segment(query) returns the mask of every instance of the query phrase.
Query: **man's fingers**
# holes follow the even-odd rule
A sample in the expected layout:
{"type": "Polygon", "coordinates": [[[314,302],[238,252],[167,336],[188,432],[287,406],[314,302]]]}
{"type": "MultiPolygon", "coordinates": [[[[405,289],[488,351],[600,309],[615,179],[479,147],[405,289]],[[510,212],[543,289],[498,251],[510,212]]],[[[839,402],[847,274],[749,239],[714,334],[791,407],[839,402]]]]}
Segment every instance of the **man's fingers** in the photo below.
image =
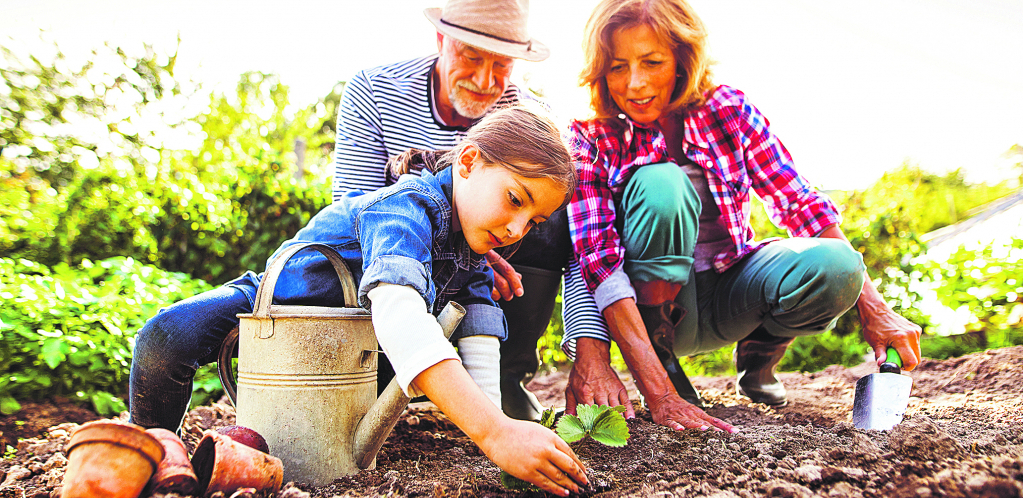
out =
{"type": "Polygon", "coordinates": [[[502,299],[507,300],[511,300],[514,296],[506,278],[495,271],[494,276],[494,288],[495,300],[502,299]]]}
{"type": "Polygon", "coordinates": [[[635,412],[630,399],[629,399],[627,390],[623,389],[619,391],[618,404],[626,408],[624,415],[626,419],[631,419],[635,417],[635,412]]]}
{"type": "Polygon", "coordinates": [[[517,296],[522,296],[523,292],[521,280],[521,275],[514,270],[513,266],[494,251],[492,250],[485,254],[488,264],[494,269],[495,289],[499,290],[502,298],[509,300],[517,296]]]}
{"type": "Polygon", "coordinates": [[[566,406],[565,413],[572,415],[576,415],[576,407],[577,403],[572,389],[569,386],[566,390],[566,406]]]}

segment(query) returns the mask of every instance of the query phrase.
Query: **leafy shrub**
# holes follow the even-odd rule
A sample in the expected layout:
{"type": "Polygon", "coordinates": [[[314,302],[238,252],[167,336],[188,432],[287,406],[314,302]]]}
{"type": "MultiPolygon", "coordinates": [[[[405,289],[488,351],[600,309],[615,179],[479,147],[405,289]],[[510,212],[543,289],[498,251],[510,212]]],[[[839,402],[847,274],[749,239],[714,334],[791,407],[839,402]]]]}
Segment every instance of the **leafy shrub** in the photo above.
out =
{"type": "Polygon", "coordinates": [[[50,265],[125,256],[213,282],[224,282],[249,269],[262,269],[268,256],[330,201],[329,166],[333,143],[333,122],[342,84],[322,100],[304,108],[290,106],[287,87],[271,74],[245,73],[233,95],[210,94],[208,106],[193,109],[198,90],[173,78],[174,56],[164,56],[145,45],[140,54],[109,47],[93,54],[106,63],[72,68],[56,48],[51,60],[34,56],[24,62],[2,47],[4,84],[0,88],[0,247],[0,256],[26,259],[50,265]],[[300,141],[310,152],[300,157],[294,152],[300,141]],[[165,123],[160,128],[144,124],[165,123]]]}
{"type": "Polygon", "coordinates": [[[924,261],[914,267],[910,277],[927,287],[931,297],[960,315],[967,317],[961,333],[949,336],[948,332],[934,331],[926,337],[922,345],[926,357],[945,358],[987,349],[1023,344],[1023,239],[1016,238],[977,246],[963,247],[948,257],[937,261],[924,261]]]}
{"type": "Polygon", "coordinates": [[[61,395],[92,403],[95,410],[102,415],[112,415],[126,409],[120,398],[126,391],[135,331],[161,307],[212,288],[206,283],[183,274],[163,271],[130,258],[116,257],[93,263],[87,259],[74,268],[62,263],[50,268],[30,261],[0,258],[0,296],[4,303],[0,313],[0,368],[5,374],[0,380],[0,411],[7,415],[21,408],[16,400],[37,399],[52,395],[61,395]]]}

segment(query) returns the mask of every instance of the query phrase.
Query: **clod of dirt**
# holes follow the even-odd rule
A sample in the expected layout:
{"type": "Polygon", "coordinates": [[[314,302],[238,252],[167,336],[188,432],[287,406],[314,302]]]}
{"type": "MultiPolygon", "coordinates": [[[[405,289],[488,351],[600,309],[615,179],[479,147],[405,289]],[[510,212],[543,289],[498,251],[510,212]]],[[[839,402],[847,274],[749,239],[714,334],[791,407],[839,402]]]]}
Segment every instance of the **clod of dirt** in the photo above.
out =
{"type": "Polygon", "coordinates": [[[925,416],[918,416],[914,417],[907,417],[903,422],[892,429],[888,438],[889,445],[893,451],[902,456],[922,460],[939,460],[945,458],[956,458],[965,455],[965,449],[950,434],[939,427],[929,418],[925,416]]]}

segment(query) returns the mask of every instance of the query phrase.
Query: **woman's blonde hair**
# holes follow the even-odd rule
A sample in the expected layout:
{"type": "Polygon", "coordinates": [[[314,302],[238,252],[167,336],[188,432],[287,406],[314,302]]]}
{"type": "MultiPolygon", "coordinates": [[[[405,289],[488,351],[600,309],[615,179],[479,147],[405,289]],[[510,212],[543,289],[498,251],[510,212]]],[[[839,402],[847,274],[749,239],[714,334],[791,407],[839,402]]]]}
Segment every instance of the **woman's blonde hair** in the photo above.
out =
{"type": "Polygon", "coordinates": [[[451,165],[465,146],[471,144],[478,147],[486,164],[501,166],[516,174],[529,178],[548,178],[564,189],[565,195],[561,208],[570,200],[576,184],[576,171],[568,148],[558,128],[545,112],[521,105],[514,105],[502,108],[486,116],[471,128],[457,148],[445,151],[427,151],[411,149],[390,160],[387,167],[389,176],[395,178],[412,170],[425,169],[435,172],[451,165]]]}
{"type": "Polygon", "coordinates": [[[707,53],[706,44],[707,32],[702,22],[690,5],[683,0],[604,0],[595,9],[586,25],[583,44],[584,56],[584,68],[580,75],[580,86],[590,86],[592,108],[599,119],[617,116],[622,112],[615,103],[609,93],[605,77],[610,68],[613,55],[612,36],[619,30],[647,24],[670,48],[676,60],[677,81],[666,110],[670,112],[697,107],[705,102],[707,93],[714,89],[710,68],[712,62],[707,53]]]}

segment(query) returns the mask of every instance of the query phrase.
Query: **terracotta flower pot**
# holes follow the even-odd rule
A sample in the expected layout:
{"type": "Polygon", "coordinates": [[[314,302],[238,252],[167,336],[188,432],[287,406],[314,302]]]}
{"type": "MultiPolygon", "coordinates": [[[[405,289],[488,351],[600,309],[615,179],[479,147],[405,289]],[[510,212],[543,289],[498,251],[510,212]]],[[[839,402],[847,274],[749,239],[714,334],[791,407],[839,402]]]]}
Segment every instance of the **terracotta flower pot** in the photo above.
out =
{"type": "Polygon", "coordinates": [[[140,427],[134,425],[104,421],[97,421],[83,424],[73,434],[66,448],[69,460],[62,485],[61,498],[81,498],[101,496],[115,498],[137,498],[154,473],[164,456],[164,449],[158,441],[140,427]]]}
{"type": "Polygon", "coordinates": [[[191,460],[200,488],[205,490],[206,497],[219,490],[229,495],[240,488],[253,488],[258,492],[269,491],[276,494],[282,485],[283,475],[283,465],[280,459],[235,441],[228,436],[208,430],[194,452],[191,460]]]}
{"type": "Polygon", "coordinates": [[[165,450],[165,456],[159,464],[155,474],[149,482],[146,488],[147,494],[158,492],[166,494],[172,492],[182,495],[194,495],[200,491],[195,473],[193,469],[183,442],[173,432],[160,428],[153,428],[145,431],[158,440],[165,450]]]}

